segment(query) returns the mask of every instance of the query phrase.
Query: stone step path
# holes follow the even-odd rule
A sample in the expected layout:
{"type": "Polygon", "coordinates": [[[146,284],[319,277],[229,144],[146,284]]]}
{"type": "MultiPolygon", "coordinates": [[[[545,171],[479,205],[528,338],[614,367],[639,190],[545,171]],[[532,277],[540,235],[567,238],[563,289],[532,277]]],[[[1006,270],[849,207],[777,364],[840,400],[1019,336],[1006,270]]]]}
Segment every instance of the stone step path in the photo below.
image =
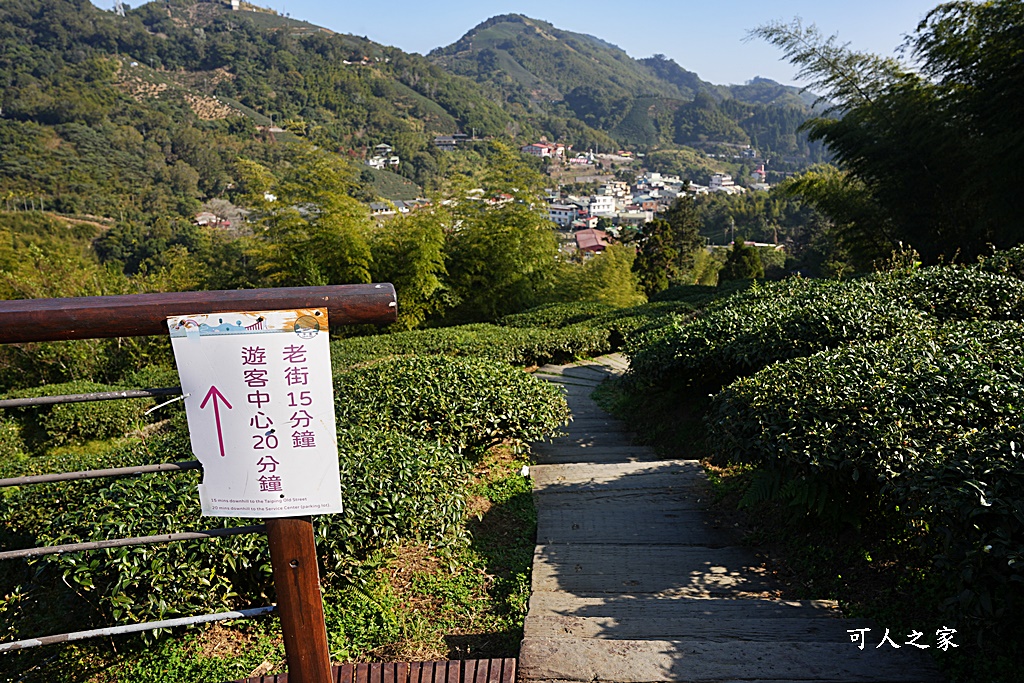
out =
{"type": "Polygon", "coordinates": [[[560,437],[533,446],[537,464],[531,468],[538,523],[531,596],[519,661],[519,681],[653,683],[673,681],[727,682],[846,681],[900,682],[941,680],[928,656],[911,647],[874,649],[885,629],[859,620],[842,619],[833,601],[786,601],[778,599],[777,587],[752,551],[735,545],[727,531],[716,528],[704,512],[705,476],[698,460],[663,460],[650,448],[634,444],[624,424],[603,412],[589,395],[603,380],[621,375],[628,367],[624,357],[615,354],[590,361],[539,367],[535,376],[562,386],[575,419],[560,437]],[[852,643],[848,629],[872,628],[864,651],[852,643]]]}

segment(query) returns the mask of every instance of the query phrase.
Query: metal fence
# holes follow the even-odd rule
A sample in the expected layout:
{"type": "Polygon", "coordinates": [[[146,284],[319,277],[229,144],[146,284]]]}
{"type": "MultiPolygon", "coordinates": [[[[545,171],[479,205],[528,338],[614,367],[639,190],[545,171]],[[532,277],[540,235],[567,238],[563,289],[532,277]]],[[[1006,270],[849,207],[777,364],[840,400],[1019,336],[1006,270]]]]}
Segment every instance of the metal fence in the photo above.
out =
{"type": "MultiPolygon", "coordinates": [[[[329,322],[337,324],[383,324],[395,321],[397,310],[394,287],[387,284],[131,295],[120,296],[0,301],[0,343],[12,343],[167,334],[166,317],[187,314],[327,307],[329,322]]],[[[264,524],[31,548],[0,552],[0,561],[117,547],[155,544],[257,533],[267,534],[277,595],[277,605],[38,637],[0,644],[0,652],[106,636],[232,619],[251,618],[277,611],[280,615],[290,679],[294,683],[326,683],[332,679],[311,517],[266,519],[264,524]]],[[[198,460],[77,472],[64,472],[0,479],[0,487],[186,471],[202,469],[198,460]]],[[[181,391],[179,387],[0,400],[0,409],[81,402],[177,396],[181,391]]]]}

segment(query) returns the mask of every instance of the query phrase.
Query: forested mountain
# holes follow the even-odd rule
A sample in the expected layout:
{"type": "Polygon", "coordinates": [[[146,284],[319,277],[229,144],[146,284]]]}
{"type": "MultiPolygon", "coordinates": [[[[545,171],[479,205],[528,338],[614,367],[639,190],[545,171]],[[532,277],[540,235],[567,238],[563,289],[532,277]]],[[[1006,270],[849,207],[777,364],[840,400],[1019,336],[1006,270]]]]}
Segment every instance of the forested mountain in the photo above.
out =
{"type": "MultiPolygon", "coordinates": [[[[379,143],[389,143],[403,160],[398,172],[422,186],[431,186],[459,157],[434,148],[433,135],[462,132],[526,143],[542,136],[584,148],[693,146],[707,152],[719,146],[752,145],[771,155],[789,155],[803,165],[820,153],[795,132],[809,111],[792,90],[763,79],[730,88],[707,83],[661,56],[637,61],[610,43],[517,15],[494,17],[427,58],[247,6],[235,12],[225,3],[184,0],[145,4],[121,17],[81,0],[5,0],[0,10],[0,146],[0,189],[10,203],[124,219],[143,216],[192,215],[203,201],[232,195],[240,184],[233,167],[240,156],[274,166],[294,153],[287,142],[301,139],[360,161],[379,143]]],[[[362,170],[355,193],[368,201],[381,194],[381,172],[362,170]]]]}
{"type": "MultiPolygon", "coordinates": [[[[544,112],[570,120],[577,119],[591,128],[608,134],[619,145],[655,147],[677,144],[704,147],[754,144],[767,153],[819,160],[822,152],[797,133],[798,126],[809,116],[814,96],[760,77],[744,85],[721,86],[709,83],[662,55],[636,60],[618,47],[593,36],[562,30],[548,23],[520,15],[496,15],[469,31],[455,44],[434,50],[428,56],[435,63],[501,93],[507,105],[520,112],[544,112]]],[[[580,147],[579,140],[568,140],[580,147]]]]}

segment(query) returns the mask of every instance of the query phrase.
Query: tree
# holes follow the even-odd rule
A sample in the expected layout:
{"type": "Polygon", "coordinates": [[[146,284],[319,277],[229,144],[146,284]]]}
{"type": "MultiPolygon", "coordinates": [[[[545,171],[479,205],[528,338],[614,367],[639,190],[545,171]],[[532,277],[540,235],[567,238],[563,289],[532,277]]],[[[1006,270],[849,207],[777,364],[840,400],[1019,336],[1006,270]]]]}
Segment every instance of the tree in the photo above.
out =
{"type": "Polygon", "coordinates": [[[809,82],[829,105],[826,114],[805,124],[811,139],[824,142],[849,180],[837,185],[812,182],[792,187],[824,212],[839,204],[876,207],[882,221],[833,215],[851,231],[881,243],[890,251],[900,241],[914,246],[928,262],[958,253],[969,258],[985,251],[989,242],[1005,249],[1024,240],[1020,217],[1024,211],[1024,194],[1019,191],[1024,175],[1024,142],[1015,118],[1024,104],[1024,76],[1018,66],[1024,61],[1024,4],[1016,0],[991,0],[987,2],[952,1],[935,7],[920,24],[905,46],[917,66],[916,71],[894,59],[856,52],[799,23],[764,25],[752,33],[782,48],[787,58],[800,66],[799,78],[809,82]],[[832,191],[863,193],[865,199],[835,198],[832,191]]]}
{"type": "Polygon", "coordinates": [[[632,247],[623,245],[609,245],[602,253],[588,259],[581,265],[567,264],[568,274],[559,285],[563,292],[561,299],[601,303],[619,307],[633,306],[645,303],[646,299],[641,290],[637,276],[632,267],[637,253],[632,247]]]}
{"type": "Polygon", "coordinates": [[[764,268],[758,251],[755,247],[746,245],[742,239],[737,239],[729,253],[725,264],[719,272],[719,281],[764,278],[764,268]]]}
{"type": "Polygon", "coordinates": [[[639,246],[637,256],[633,266],[644,292],[649,296],[668,288],[676,272],[676,265],[679,259],[679,254],[676,248],[672,227],[668,220],[656,219],[645,224],[639,239],[639,246]]]}
{"type": "Polygon", "coordinates": [[[256,221],[263,230],[257,230],[258,243],[255,249],[259,269],[271,283],[280,286],[295,286],[362,283],[370,282],[371,253],[367,240],[370,229],[369,212],[346,192],[350,187],[349,168],[339,157],[320,151],[310,150],[275,183],[270,185],[269,171],[253,161],[241,166],[245,186],[251,189],[249,200],[256,209],[256,221]],[[261,192],[271,192],[275,199],[269,200],[261,192]]]}
{"type": "Polygon", "coordinates": [[[545,179],[506,146],[494,142],[482,186],[483,195],[476,194],[464,185],[456,183],[452,188],[451,222],[448,226],[446,265],[452,306],[445,318],[452,322],[467,322],[489,320],[542,303],[549,298],[555,287],[558,261],[558,242],[553,226],[548,219],[542,193],[545,179]]]}
{"type": "Polygon", "coordinates": [[[634,263],[634,270],[638,275],[641,285],[648,296],[678,284],[692,284],[694,280],[695,253],[704,248],[705,240],[698,234],[701,222],[690,197],[681,197],[659,218],[646,224],[637,239],[639,244],[637,257],[634,263]]]}
{"type": "Polygon", "coordinates": [[[448,221],[447,212],[441,209],[422,209],[412,215],[395,217],[375,230],[370,241],[373,263],[371,269],[373,281],[393,283],[398,299],[398,326],[410,329],[420,326],[429,316],[441,312],[444,301],[442,294],[446,272],[444,260],[445,237],[444,226],[448,221]]]}

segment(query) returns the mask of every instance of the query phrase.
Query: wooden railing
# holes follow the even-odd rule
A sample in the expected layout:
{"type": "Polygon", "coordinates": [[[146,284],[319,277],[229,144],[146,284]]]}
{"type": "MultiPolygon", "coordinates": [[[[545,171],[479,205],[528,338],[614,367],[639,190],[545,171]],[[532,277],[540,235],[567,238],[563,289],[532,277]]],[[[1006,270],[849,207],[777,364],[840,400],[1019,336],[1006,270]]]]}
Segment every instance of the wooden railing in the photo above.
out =
{"type": "MultiPolygon", "coordinates": [[[[0,344],[167,334],[166,318],[170,316],[252,310],[283,310],[303,308],[327,308],[331,324],[385,324],[396,320],[397,306],[393,285],[386,284],[128,295],[118,296],[0,301],[0,344]]],[[[108,547],[162,543],[247,533],[267,533],[278,605],[237,611],[47,636],[9,643],[0,643],[0,652],[80,639],[219,620],[258,616],[276,610],[280,615],[289,671],[288,678],[293,683],[327,683],[338,679],[331,670],[311,517],[267,519],[262,525],[177,533],[158,536],[117,539],[1,552],[0,560],[94,550],[108,547]]],[[[172,472],[202,468],[198,460],[138,467],[57,473],[0,480],[0,487],[105,477],[122,477],[157,472],[172,472]]],[[[180,394],[180,388],[0,400],[0,407],[124,399],[180,394]]]]}

